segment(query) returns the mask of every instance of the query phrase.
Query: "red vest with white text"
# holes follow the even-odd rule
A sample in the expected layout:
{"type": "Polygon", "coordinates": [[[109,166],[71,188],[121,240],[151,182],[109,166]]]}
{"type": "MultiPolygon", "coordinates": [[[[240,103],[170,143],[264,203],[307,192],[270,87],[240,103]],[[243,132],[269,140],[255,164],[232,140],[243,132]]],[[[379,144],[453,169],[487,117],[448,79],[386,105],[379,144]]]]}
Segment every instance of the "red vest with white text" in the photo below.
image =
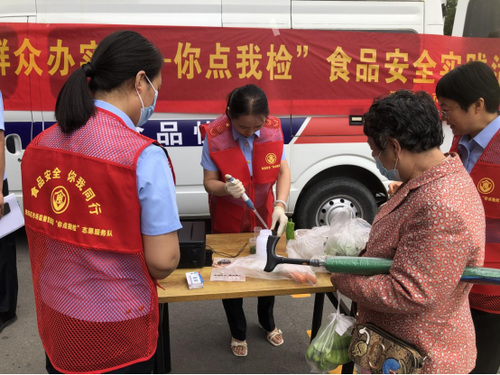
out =
{"type": "MultiPolygon", "coordinates": [[[[229,174],[238,179],[243,183],[247,194],[254,204],[257,211],[270,227],[274,199],[272,188],[278,177],[284,143],[280,120],[274,117],[269,116],[260,131],[260,136],[254,136],[252,164],[253,168],[253,177],[251,177],[246,160],[237,140],[233,138],[231,122],[225,114],[208,124],[202,125],[202,132],[209,144],[209,150],[210,156],[219,169],[221,180],[225,182],[224,175],[229,174]]],[[[257,220],[254,213],[247,207],[242,199],[236,199],[231,196],[216,196],[209,194],[209,203],[212,222],[212,233],[228,233],[251,232],[255,226],[262,226],[257,220]]]]}
{"type": "Polygon", "coordinates": [[[96,107],[96,112],[83,127],[70,134],[64,134],[56,124],[42,133],[26,148],[22,163],[23,196],[26,228],[29,244],[39,333],[46,353],[57,371],[73,373],[97,373],[114,370],[151,358],[156,349],[158,330],[158,301],[155,283],[149,274],[145,261],[140,226],[140,206],[136,184],[136,166],[139,153],[153,141],[128,128],[117,116],[96,107]]]}
{"type": "MultiPolygon", "coordinates": [[[[493,137],[474,166],[470,174],[481,197],[485,209],[486,225],[486,237],[485,258],[484,267],[500,269],[500,130],[493,137]]],[[[470,293],[470,303],[472,308],[492,313],[500,314],[500,286],[494,285],[487,285],[475,284],[470,293]]],[[[458,147],[460,136],[455,136],[450,150],[456,152],[458,147]]]]}

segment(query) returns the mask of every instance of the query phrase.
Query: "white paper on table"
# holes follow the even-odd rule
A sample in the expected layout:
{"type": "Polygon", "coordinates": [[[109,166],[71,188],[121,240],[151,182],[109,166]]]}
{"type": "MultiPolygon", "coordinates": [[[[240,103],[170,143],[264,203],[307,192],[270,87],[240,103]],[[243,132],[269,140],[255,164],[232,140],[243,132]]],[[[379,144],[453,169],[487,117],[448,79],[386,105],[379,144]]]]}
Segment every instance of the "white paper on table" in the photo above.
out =
{"type": "Polygon", "coordinates": [[[10,207],[10,211],[7,215],[3,216],[0,220],[0,239],[7,235],[24,226],[24,218],[17,200],[14,194],[10,194],[4,197],[4,203],[9,203],[10,207]]]}
{"type": "Polygon", "coordinates": [[[233,263],[234,259],[224,258],[214,258],[213,261],[210,281],[246,281],[245,275],[237,273],[234,269],[226,269],[227,266],[233,263]]]}

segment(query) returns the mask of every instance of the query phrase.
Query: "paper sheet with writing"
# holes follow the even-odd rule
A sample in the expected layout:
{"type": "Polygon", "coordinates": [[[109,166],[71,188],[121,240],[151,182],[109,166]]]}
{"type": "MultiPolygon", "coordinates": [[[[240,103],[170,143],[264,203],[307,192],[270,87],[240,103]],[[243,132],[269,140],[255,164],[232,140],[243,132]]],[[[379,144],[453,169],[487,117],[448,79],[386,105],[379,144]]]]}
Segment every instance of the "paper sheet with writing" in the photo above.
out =
{"type": "Polygon", "coordinates": [[[10,194],[4,197],[4,203],[8,203],[10,207],[10,212],[4,216],[0,220],[0,238],[5,236],[24,226],[24,217],[21,211],[17,200],[14,194],[10,194]]]}
{"type": "Polygon", "coordinates": [[[214,258],[213,261],[210,281],[245,281],[245,275],[235,272],[235,269],[230,268],[230,269],[225,268],[229,265],[233,263],[233,259],[227,258],[214,258]]]}

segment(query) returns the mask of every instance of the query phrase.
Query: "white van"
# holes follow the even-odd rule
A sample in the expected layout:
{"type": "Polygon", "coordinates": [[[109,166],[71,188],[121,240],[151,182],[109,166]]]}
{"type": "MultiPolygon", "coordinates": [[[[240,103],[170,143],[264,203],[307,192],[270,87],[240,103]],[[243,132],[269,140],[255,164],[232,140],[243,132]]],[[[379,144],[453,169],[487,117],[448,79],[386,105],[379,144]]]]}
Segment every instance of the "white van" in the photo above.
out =
{"type": "MultiPolygon", "coordinates": [[[[374,32],[388,32],[443,35],[443,17],[441,0],[356,1],[300,0],[255,0],[251,2],[236,0],[162,0],[137,1],[91,0],[3,0],[0,4],[0,51],[2,46],[1,28],[12,23],[36,24],[55,30],[63,24],[74,32],[90,25],[156,25],[160,34],[165,26],[189,26],[180,30],[199,35],[215,29],[218,42],[237,38],[238,34],[262,36],[283,40],[288,35],[321,45],[321,38],[329,36],[325,30],[339,30],[346,44],[369,35],[373,38],[374,32]],[[364,31],[370,34],[350,33],[346,31],[364,31]]],[[[359,90],[348,98],[350,104],[343,106],[343,99],[328,97],[334,90],[318,90],[316,103],[331,103],[318,109],[309,104],[307,95],[296,89],[286,101],[272,99],[287,94],[286,84],[274,77],[267,80],[265,91],[269,95],[271,114],[281,118],[285,139],[285,151],[291,171],[292,184],[287,213],[292,215],[299,229],[328,223],[332,212],[339,207],[350,207],[356,215],[372,221],[379,205],[387,199],[386,187],[389,182],[379,174],[362,131],[362,117],[373,97],[387,93],[387,89],[371,85],[369,90],[359,90]]],[[[206,101],[207,106],[198,105],[197,96],[206,84],[191,88],[189,78],[178,79],[164,75],[164,85],[155,114],[139,131],[166,145],[174,165],[177,179],[177,200],[181,218],[209,218],[207,195],[202,184],[202,169],[200,165],[202,142],[198,129],[200,124],[211,121],[223,112],[228,88],[218,91],[217,107],[206,101]],[[191,95],[188,102],[179,101],[180,111],[162,100],[162,95],[173,95],[184,90],[191,95]]],[[[15,109],[9,109],[9,96],[15,92],[4,92],[7,148],[7,172],[10,189],[20,197],[21,193],[20,161],[25,147],[35,135],[55,122],[53,107],[36,104],[57,91],[49,80],[48,87],[35,83],[39,78],[31,71],[33,78],[26,101],[11,99],[15,109]]],[[[309,84],[307,74],[317,75],[317,67],[303,65],[303,77],[293,76],[309,84]]],[[[14,72],[15,65],[3,68],[0,62],[0,90],[5,75],[14,72]]],[[[297,50],[290,54],[289,60],[304,57],[308,51],[297,46],[297,50]]],[[[233,72],[233,88],[250,82],[244,79],[237,80],[233,72]]],[[[176,37],[176,29],[171,28],[162,40],[176,37]]],[[[330,83],[339,76],[333,77],[334,62],[331,63],[330,83]]],[[[345,87],[356,87],[357,81],[351,80],[345,87]]],[[[500,0],[470,0],[496,3],[500,0]]],[[[25,78],[19,73],[15,78],[20,80],[25,78]]],[[[11,44],[11,52],[19,47],[11,44]]],[[[178,66],[178,78],[183,74],[178,66]]],[[[188,41],[178,42],[186,46],[188,41]]]]}

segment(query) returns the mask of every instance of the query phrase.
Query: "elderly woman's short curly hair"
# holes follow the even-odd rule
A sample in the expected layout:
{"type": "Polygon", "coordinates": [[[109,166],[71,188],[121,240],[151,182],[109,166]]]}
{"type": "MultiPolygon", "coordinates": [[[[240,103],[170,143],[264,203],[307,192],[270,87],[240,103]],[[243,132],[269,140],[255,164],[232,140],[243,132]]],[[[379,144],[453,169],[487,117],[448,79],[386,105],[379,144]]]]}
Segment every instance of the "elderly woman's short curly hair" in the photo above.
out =
{"type": "Polygon", "coordinates": [[[393,138],[397,140],[403,149],[416,153],[423,152],[442,145],[444,138],[442,125],[437,108],[431,96],[423,91],[414,92],[407,90],[400,90],[382,98],[375,99],[369,110],[364,117],[364,134],[373,140],[376,147],[381,150],[385,148],[388,138],[393,138]]]}

